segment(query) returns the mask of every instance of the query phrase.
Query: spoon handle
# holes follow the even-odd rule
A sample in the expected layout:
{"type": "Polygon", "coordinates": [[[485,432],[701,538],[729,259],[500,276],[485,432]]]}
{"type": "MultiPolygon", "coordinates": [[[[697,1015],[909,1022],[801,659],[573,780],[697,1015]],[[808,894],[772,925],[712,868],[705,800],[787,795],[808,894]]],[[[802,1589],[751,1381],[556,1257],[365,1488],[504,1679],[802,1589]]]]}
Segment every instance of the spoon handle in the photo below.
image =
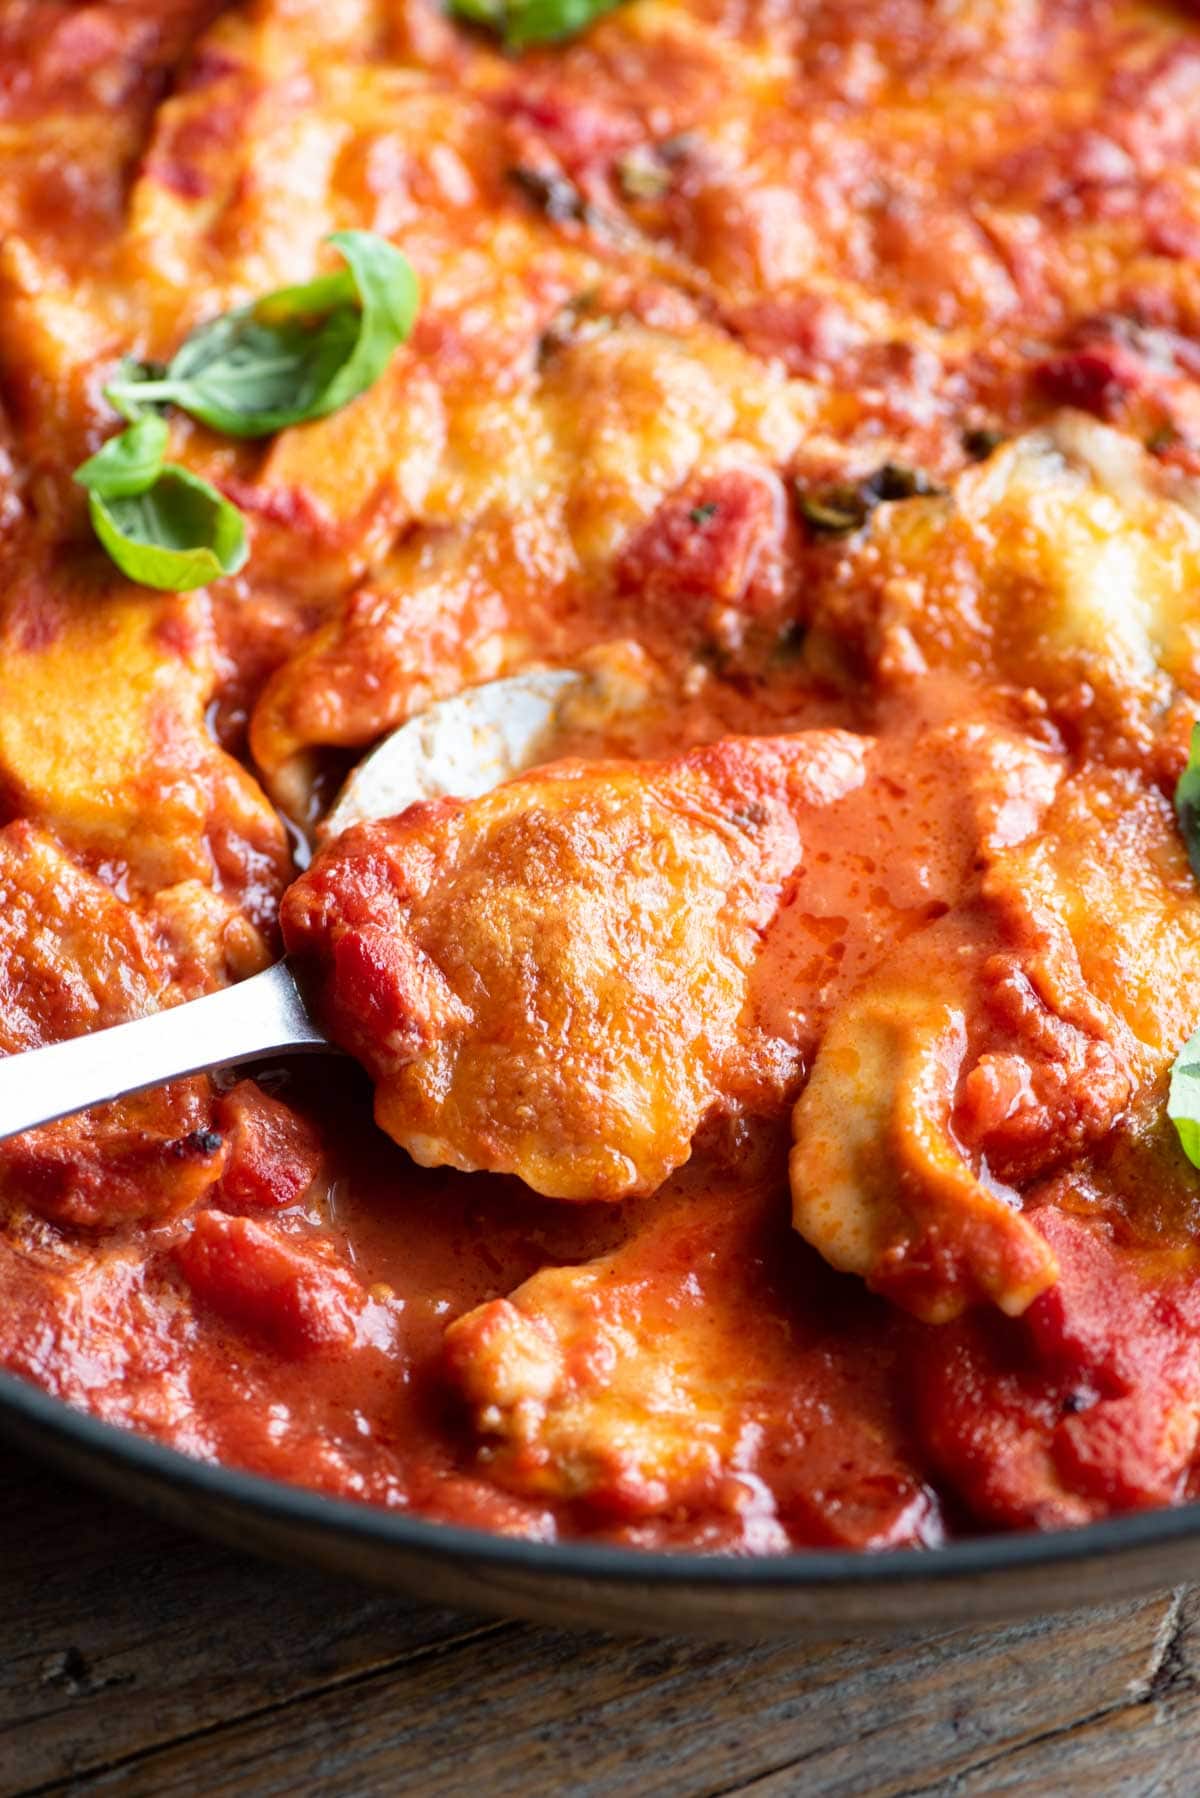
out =
{"type": "Polygon", "coordinates": [[[97,1104],[140,1091],[178,1076],[229,1065],[280,1051],[299,1052],[330,1050],[332,1046],[311,1019],[287,963],[282,962],[230,988],[101,1031],[0,1058],[0,1140],[97,1104]]]}

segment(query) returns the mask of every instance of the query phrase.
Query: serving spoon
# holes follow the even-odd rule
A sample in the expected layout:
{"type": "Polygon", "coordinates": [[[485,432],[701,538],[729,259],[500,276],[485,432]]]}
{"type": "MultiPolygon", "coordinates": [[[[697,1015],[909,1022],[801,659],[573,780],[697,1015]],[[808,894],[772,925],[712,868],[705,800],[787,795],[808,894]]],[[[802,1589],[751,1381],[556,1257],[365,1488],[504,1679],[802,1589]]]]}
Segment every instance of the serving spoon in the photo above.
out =
{"type": "MultiPolygon", "coordinates": [[[[79,1111],[199,1071],[214,1070],[278,1053],[337,1052],[311,1015],[286,959],[238,984],[110,1028],[0,1058],[0,1140],[79,1111]]],[[[353,771],[320,831],[325,841],[357,822],[396,815],[414,801],[445,796],[474,797],[552,755],[566,703],[594,691],[604,677],[571,670],[531,672],[485,684],[434,705],[396,730],[353,771]]]]}

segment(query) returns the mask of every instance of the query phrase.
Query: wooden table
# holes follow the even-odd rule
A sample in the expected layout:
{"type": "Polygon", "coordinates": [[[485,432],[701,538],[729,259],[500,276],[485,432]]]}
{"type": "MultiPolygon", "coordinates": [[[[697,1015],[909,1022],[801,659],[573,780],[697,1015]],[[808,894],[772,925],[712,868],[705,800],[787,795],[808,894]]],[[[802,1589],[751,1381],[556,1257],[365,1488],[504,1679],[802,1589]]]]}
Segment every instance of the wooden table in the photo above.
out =
{"type": "Polygon", "coordinates": [[[883,1645],[861,1642],[830,1648],[781,1643],[732,1648],[678,1641],[621,1641],[440,1612],[257,1562],[168,1528],[10,1457],[0,1465],[0,1795],[40,1792],[232,1798],[386,1798],[403,1793],[491,1798],[568,1793],[589,1798],[826,1795],[1118,1794],[1192,1798],[1200,1791],[1200,1588],[1013,1628],[946,1632],[883,1645]]]}

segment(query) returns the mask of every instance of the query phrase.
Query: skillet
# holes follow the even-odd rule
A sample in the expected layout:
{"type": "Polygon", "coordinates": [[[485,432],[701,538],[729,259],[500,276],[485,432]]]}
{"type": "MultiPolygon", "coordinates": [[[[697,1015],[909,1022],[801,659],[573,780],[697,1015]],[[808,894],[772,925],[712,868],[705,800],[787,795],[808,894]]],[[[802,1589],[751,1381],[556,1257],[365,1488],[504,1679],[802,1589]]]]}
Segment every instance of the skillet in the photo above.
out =
{"type": "Polygon", "coordinates": [[[429,1521],[202,1462],[84,1414],[10,1374],[0,1372],[0,1435],[65,1472],[173,1522],[251,1552],[345,1576],[436,1604],[580,1628],[727,1639],[788,1635],[827,1640],[1035,1615],[1147,1593],[1200,1576],[1200,1503],[1116,1517],[1074,1530],[971,1538],[935,1550],[807,1551],[754,1559],[631,1550],[589,1542],[537,1543],[429,1521]]]}

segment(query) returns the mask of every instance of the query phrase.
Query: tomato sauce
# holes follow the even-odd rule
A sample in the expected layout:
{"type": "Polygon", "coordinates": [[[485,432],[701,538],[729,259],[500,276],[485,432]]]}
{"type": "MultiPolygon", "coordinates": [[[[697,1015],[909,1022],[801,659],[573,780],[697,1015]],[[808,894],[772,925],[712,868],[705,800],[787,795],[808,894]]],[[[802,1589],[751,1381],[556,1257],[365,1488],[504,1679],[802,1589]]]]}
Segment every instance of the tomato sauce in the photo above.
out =
{"type": "Polygon", "coordinates": [[[431,0],[0,4],[0,859],[0,1053],[14,1053],[212,992],[288,952],[345,1055],[192,1079],[0,1143],[0,1364],[86,1411],[204,1458],[345,1497],[516,1535],[765,1555],[795,1546],[927,1546],[976,1530],[1055,1528],[1200,1495],[1200,1184],[1164,1112],[1170,1065],[1200,1020],[1200,894],[1170,802],[1200,701],[1200,27],[1193,7],[1100,0],[988,3],[628,0],[571,40],[514,55],[431,0]],[[135,586],[103,556],[71,472],[118,428],[102,389],[121,354],[166,360],[195,325],[332,266],[323,239],[354,228],[400,245],[422,283],[417,327],[374,384],[340,411],[257,440],[233,440],[171,412],[171,455],[242,511],[251,553],[243,571],[186,595],[135,586]],[[347,772],[391,731],[445,697],[546,665],[587,675],[534,768],[489,795],[436,798],[334,837],[321,824],[347,772]]]}

